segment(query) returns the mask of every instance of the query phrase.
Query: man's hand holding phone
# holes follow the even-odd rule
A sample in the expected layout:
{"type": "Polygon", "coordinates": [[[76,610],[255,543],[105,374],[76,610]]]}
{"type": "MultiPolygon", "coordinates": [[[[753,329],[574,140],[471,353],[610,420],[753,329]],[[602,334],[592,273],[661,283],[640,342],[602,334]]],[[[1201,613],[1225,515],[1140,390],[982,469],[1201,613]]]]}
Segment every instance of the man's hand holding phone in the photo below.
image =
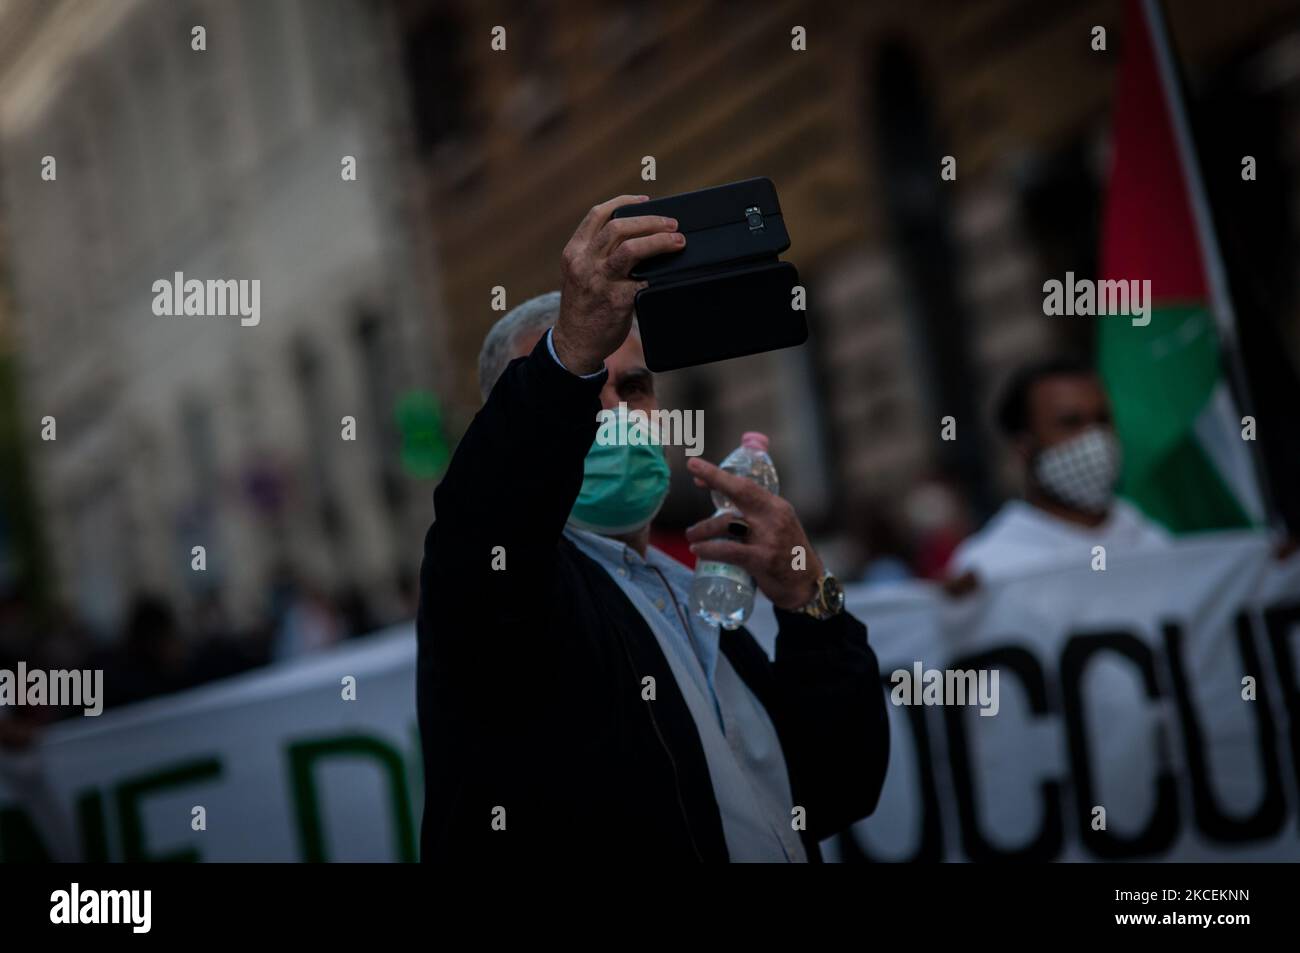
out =
{"type": "Polygon", "coordinates": [[[592,207],[569,241],[562,254],[562,281],[560,314],[553,332],[552,344],[561,363],[575,374],[591,374],[601,369],[605,359],[622,345],[631,327],[635,294],[648,284],[628,277],[635,264],[654,256],[682,250],[686,239],[677,229],[676,219],[655,215],[611,218],[616,208],[649,200],[647,196],[622,195],[592,207]]]}

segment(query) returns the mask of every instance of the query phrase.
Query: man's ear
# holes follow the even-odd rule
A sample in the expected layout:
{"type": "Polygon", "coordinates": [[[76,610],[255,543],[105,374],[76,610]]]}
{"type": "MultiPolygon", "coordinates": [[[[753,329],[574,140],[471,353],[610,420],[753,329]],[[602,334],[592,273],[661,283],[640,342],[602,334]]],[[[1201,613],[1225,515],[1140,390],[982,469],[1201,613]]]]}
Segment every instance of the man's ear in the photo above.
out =
{"type": "Polygon", "coordinates": [[[1033,456],[1034,448],[1034,443],[1032,438],[1027,432],[1019,435],[1012,439],[1012,444],[1013,450],[1022,464],[1028,465],[1033,456]]]}

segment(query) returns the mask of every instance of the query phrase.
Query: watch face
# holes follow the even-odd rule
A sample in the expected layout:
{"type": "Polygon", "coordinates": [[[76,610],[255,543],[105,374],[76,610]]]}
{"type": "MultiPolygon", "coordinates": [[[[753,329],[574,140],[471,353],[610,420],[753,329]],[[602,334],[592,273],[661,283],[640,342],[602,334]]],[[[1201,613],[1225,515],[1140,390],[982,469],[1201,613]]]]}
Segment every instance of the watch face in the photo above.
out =
{"type": "Polygon", "coordinates": [[[845,597],[843,588],[837,579],[833,575],[829,575],[824,579],[822,587],[823,601],[826,608],[832,612],[837,612],[842,609],[845,597]]]}

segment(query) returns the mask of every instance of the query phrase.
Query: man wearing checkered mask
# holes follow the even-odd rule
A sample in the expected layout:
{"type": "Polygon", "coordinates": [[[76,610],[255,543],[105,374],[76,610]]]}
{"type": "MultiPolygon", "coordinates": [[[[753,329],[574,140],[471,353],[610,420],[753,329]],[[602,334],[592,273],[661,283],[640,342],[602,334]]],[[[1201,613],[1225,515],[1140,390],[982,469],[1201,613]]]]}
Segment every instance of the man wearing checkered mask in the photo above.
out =
{"type": "Polygon", "coordinates": [[[955,551],[948,568],[953,579],[970,574],[983,581],[1022,575],[1038,568],[1071,563],[1087,566],[1097,544],[1114,553],[1169,545],[1169,533],[1115,495],[1121,467],[1120,446],[1111,421],[1109,403],[1098,376],[1087,366],[1068,360],[1058,359],[1026,366],[1013,375],[997,408],[997,426],[1010,442],[1024,471],[1024,499],[1007,502],[982,530],[965,540],[955,551]]]}

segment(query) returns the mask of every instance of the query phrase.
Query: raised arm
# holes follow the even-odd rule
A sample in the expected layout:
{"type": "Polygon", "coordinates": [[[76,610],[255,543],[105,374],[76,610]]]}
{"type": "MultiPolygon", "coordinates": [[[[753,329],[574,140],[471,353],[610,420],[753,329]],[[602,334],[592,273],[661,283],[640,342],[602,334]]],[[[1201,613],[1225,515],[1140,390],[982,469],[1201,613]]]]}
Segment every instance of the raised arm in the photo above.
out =
{"type": "Polygon", "coordinates": [[[641,259],[681,248],[684,241],[673,220],[656,215],[611,219],[614,209],[647,199],[643,196],[621,196],[591,208],[563,251],[560,313],[553,331],[554,357],[544,337],[529,356],[510,363],[457,447],[448,471],[435,492],[435,520],[426,538],[421,598],[476,600],[478,612],[500,616],[537,611],[532,601],[549,578],[559,537],[581,486],[584,457],[595,436],[604,374],[586,380],[581,376],[602,370],[605,358],[616,351],[630,332],[635,292],[645,285],[627,276],[641,259]]]}

